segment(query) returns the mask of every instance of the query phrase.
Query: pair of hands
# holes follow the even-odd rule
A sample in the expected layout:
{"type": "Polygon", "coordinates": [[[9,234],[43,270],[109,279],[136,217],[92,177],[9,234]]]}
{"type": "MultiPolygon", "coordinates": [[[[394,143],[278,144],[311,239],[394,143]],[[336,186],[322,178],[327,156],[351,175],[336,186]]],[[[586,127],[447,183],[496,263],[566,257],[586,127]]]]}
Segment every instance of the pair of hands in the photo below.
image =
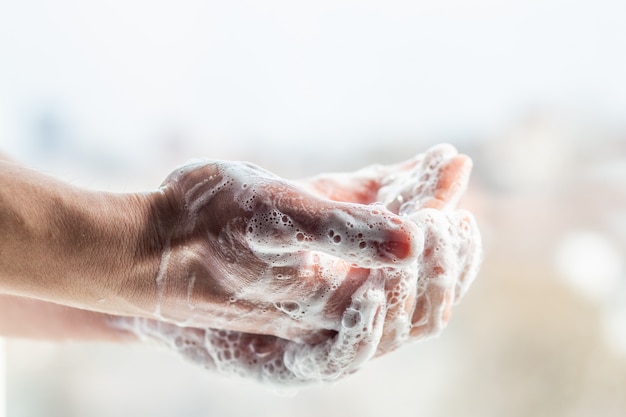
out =
{"type": "Polygon", "coordinates": [[[476,274],[481,255],[479,236],[471,214],[454,209],[469,179],[471,161],[449,146],[439,146],[398,165],[369,167],[350,174],[330,174],[292,183],[250,164],[218,161],[201,161],[172,172],[156,196],[151,223],[156,227],[151,250],[160,255],[154,285],[154,297],[142,303],[140,317],[117,317],[112,325],[134,333],[141,338],[158,342],[205,367],[277,384],[296,384],[335,379],[354,372],[369,358],[392,351],[407,341],[437,334],[449,320],[452,304],[463,295],[476,274]]]}

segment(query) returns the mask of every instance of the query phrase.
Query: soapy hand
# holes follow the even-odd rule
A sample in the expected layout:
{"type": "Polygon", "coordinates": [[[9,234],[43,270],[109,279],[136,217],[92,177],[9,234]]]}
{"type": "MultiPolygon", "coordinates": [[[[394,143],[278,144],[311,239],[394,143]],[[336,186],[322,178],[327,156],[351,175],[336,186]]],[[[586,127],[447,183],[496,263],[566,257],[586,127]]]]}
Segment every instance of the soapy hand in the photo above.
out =
{"type": "Polygon", "coordinates": [[[387,167],[369,167],[351,174],[330,174],[291,184],[255,167],[240,164],[204,163],[180,170],[168,179],[163,190],[184,203],[157,277],[161,302],[155,311],[163,318],[195,327],[184,327],[142,318],[119,319],[117,326],[164,345],[208,368],[282,385],[290,385],[337,379],[358,369],[368,358],[394,350],[406,341],[435,335],[447,324],[453,302],[458,301],[476,275],[481,254],[479,233],[470,213],[453,210],[467,184],[472,162],[448,146],[439,146],[404,163],[387,167]],[[207,311],[224,318],[222,330],[199,325],[207,311]],[[190,242],[189,236],[200,242],[190,254],[189,243],[179,247],[176,242],[190,242]],[[246,275],[239,275],[235,268],[250,262],[246,275]],[[221,275],[204,268],[207,258],[221,275]],[[204,249],[208,237],[218,244],[204,249]],[[204,209],[215,217],[199,216],[204,209]],[[187,288],[188,297],[175,297],[187,288]],[[196,275],[180,274],[192,270],[196,275]],[[207,295],[219,294],[214,300],[207,295]]]}
{"type": "Polygon", "coordinates": [[[380,207],[331,200],[314,195],[252,164],[220,161],[201,161],[176,170],[163,184],[157,212],[163,250],[157,275],[155,304],[151,305],[153,318],[188,327],[207,327],[270,335],[299,342],[316,342],[339,330],[342,315],[352,300],[353,293],[369,278],[369,269],[412,264],[421,247],[420,232],[412,222],[380,207]]]}

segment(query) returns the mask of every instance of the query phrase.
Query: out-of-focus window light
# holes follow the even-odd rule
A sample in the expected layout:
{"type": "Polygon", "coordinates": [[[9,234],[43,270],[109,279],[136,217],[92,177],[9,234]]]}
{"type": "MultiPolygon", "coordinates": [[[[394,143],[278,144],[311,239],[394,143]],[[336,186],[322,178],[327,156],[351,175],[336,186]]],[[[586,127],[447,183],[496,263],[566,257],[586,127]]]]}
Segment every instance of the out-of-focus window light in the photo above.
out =
{"type": "Polygon", "coordinates": [[[621,253],[609,239],[598,232],[582,230],[571,232],[563,236],[557,248],[556,257],[556,264],[561,277],[576,290],[593,301],[604,302],[608,300],[620,286],[620,282],[624,273],[624,261],[621,253]]]}

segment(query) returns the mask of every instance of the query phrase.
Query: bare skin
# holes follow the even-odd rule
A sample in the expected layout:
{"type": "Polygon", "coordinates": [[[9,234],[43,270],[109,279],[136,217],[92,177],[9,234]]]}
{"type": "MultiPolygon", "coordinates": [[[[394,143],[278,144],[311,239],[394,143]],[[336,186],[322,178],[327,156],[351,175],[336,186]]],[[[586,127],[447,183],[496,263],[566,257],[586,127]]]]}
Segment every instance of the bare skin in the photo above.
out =
{"type": "MultiPolygon", "coordinates": [[[[290,183],[252,165],[207,161],[175,171],[157,192],[138,195],[89,194],[13,165],[1,168],[13,178],[27,178],[19,186],[4,188],[12,198],[25,185],[30,188],[20,194],[25,198],[34,191],[44,209],[50,194],[36,186],[46,185],[57,199],[53,208],[87,206],[83,224],[64,220],[51,222],[74,229],[73,239],[83,237],[77,259],[64,259],[62,251],[72,256],[74,242],[64,241],[63,230],[45,229],[9,254],[15,255],[43,237],[54,237],[53,245],[36,250],[29,265],[10,266],[6,261],[1,269],[5,295],[1,306],[13,316],[29,316],[32,323],[55,322],[42,337],[118,340],[133,340],[137,326],[143,327],[143,338],[157,340],[204,366],[215,368],[214,358],[206,352],[207,346],[222,343],[223,336],[235,340],[241,351],[271,351],[272,366],[280,366],[295,342],[312,348],[296,350],[300,354],[322,348],[341,356],[344,364],[324,367],[328,380],[355,371],[365,359],[394,350],[406,340],[426,337],[440,331],[449,319],[452,303],[459,299],[475,274],[479,253],[469,233],[459,247],[442,249],[429,233],[432,222],[449,222],[451,231],[475,228],[470,216],[460,213],[440,215],[453,210],[465,187],[472,166],[468,158],[447,149],[389,167],[370,168],[350,174],[332,174],[290,183]],[[378,335],[365,342],[356,342],[354,354],[343,355],[337,342],[341,337],[341,322],[347,318],[356,297],[368,298],[358,290],[375,276],[385,296],[368,321],[378,335]],[[313,305],[322,293],[327,299],[315,310],[296,317],[277,307],[288,300],[313,305]],[[275,215],[280,220],[259,231],[272,240],[254,243],[255,230],[247,230],[252,218],[260,219],[275,215]],[[411,175],[422,175],[430,164],[435,186],[427,190],[404,186],[411,175]],[[56,244],[58,261],[36,259],[56,244]],[[244,207],[236,194],[244,190],[254,197],[254,203],[244,207]],[[458,258],[452,267],[443,268],[437,257],[458,258]],[[369,235],[356,247],[344,238],[369,235]],[[99,259],[98,247],[102,242],[108,246],[108,256],[99,259]],[[110,214],[116,224],[95,228],[110,214]],[[398,337],[407,318],[410,324],[406,337],[398,337]],[[22,297],[31,297],[79,308],[75,309],[22,297]],[[319,270],[319,264],[331,265],[331,275],[319,270]],[[187,346],[167,345],[173,340],[187,340],[187,346]],[[397,288],[409,286],[414,290],[399,294],[397,288]],[[98,233],[87,238],[82,234],[93,229],[98,233]],[[225,329],[224,335],[208,329],[225,329]],[[333,238],[337,235],[345,237],[338,243],[333,238]],[[375,223],[375,235],[367,226],[375,223]],[[119,207],[128,209],[121,217],[119,207]],[[381,206],[367,206],[378,201],[381,206]]],[[[0,323],[0,333],[37,338],[36,325],[27,329],[0,323]]],[[[11,223],[11,215],[4,215],[8,230],[19,230],[20,221],[11,223]]]]}

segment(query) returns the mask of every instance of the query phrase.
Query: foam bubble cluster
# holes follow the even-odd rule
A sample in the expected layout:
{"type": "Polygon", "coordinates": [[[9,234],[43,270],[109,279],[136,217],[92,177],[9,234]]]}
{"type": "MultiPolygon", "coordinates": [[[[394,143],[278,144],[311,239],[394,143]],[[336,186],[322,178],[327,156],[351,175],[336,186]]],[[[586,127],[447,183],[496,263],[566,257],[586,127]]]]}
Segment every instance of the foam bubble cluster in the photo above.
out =
{"type": "Polygon", "coordinates": [[[385,304],[382,277],[374,273],[369,281],[355,292],[349,306],[343,314],[339,330],[335,336],[317,344],[295,343],[275,337],[223,330],[188,328],[145,318],[120,318],[113,324],[118,328],[133,332],[142,340],[157,343],[166,348],[177,352],[187,359],[210,370],[229,375],[234,375],[277,386],[290,387],[325,381],[332,381],[355,371],[374,355],[383,330],[385,304]]]}

